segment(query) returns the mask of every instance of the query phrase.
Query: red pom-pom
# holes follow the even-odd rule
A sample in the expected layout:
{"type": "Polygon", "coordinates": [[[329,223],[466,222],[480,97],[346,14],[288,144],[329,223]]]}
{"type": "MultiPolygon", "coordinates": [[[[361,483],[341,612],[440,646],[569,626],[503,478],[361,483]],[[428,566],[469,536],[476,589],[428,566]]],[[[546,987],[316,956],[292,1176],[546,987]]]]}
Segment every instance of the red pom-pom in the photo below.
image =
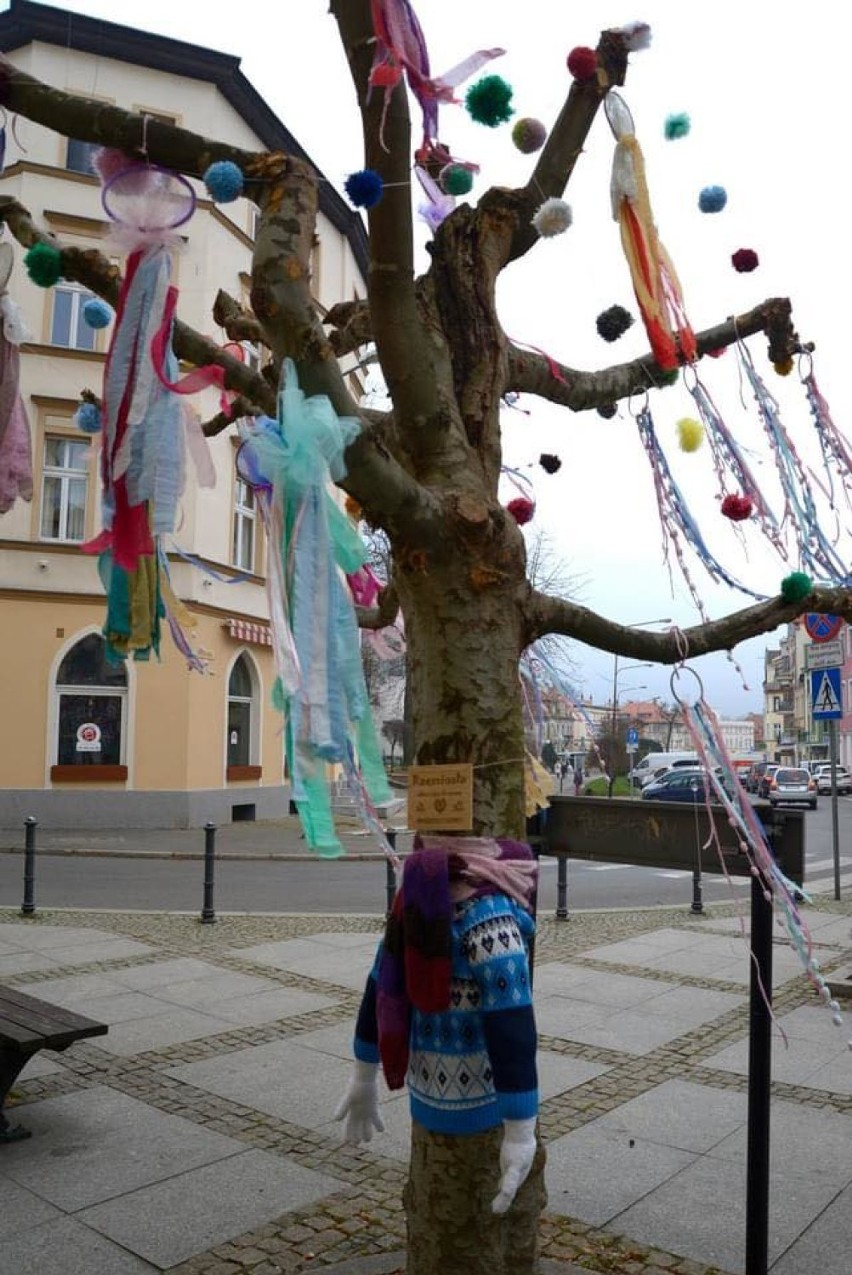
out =
{"type": "Polygon", "coordinates": [[[726,347],[723,347],[707,351],[707,356],[713,358],[719,358],[723,356],[726,351],[726,347]]]}
{"type": "Polygon", "coordinates": [[[728,494],[721,503],[721,511],[723,515],[733,521],[742,521],[748,519],[753,511],[753,500],[749,495],[728,494]]]}
{"type": "Polygon", "coordinates": [[[741,248],[732,254],[731,261],[734,268],[737,272],[748,273],[756,269],[759,263],[758,255],[754,250],[747,248],[741,248]]]}
{"type": "Polygon", "coordinates": [[[530,500],[524,497],[517,497],[509,502],[506,507],[518,525],[522,526],[531,521],[534,515],[535,509],[534,503],[530,500]]]}
{"type": "Polygon", "coordinates": [[[587,82],[595,78],[597,73],[597,55],[594,49],[584,46],[578,46],[571,51],[567,58],[567,68],[574,79],[579,82],[587,82]]]}

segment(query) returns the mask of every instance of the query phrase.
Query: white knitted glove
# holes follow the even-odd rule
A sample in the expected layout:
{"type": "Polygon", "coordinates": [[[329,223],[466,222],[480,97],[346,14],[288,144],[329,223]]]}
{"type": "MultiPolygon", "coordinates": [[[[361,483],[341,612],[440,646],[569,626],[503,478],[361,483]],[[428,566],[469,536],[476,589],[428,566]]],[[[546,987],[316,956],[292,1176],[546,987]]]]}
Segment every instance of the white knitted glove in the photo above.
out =
{"type": "Polygon", "coordinates": [[[492,1212],[499,1215],[507,1212],[520,1188],[531,1170],[537,1146],[535,1133],[536,1119],[534,1117],[526,1119],[503,1121],[504,1132],[500,1155],[500,1165],[501,1175],[498,1192],[492,1203],[492,1212]]]}
{"type": "Polygon", "coordinates": [[[355,1060],[353,1072],[347,1089],[334,1114],[334,1120],[345,1120],[344,1141],[348,1143],[369,1143],[375,1131],[384,1132],[384,1124],[379,1114],[378,1091],[378,1064],[355,1060]]]}

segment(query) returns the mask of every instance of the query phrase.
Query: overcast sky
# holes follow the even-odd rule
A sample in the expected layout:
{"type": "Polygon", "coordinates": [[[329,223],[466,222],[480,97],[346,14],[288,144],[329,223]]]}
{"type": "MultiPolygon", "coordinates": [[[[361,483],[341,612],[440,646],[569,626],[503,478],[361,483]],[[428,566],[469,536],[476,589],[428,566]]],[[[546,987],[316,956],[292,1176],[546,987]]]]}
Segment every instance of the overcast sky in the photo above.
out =
{"type": "MultiPolygon", "coordinates": [[[[653,0],[635,9],[608,2],[575,6],[547,0],[416,0],[436,74],[480,48],[501,45],[508,53],[492,66],[512,84],[517,112],[551,123],[569,85],[564,58],[575,44],[595,45],[599,29],[641,18],[653,27],[651,48],[632,56],[625,94],[644,151],[656,224],[680,275],[692,327],[701,329],[774,295],[790,295],[800,336],[816,342],[815,373],[839,426],[851,434],[848,365],[849,200],[840,186],[848,180],[848,103],[842,97],[852,20],[846,7],[819,0],[806,7],[781,0],[719,0],[710,8],[653,0]],[[715,217],[697,211],[698,191],[710,183],[726,187],[729,205],[715,217]],[[664,117],[684,110],[691,116],[691,133],[679,142],[663,140],[664,117]],[[734,273],[729,255],[740,246],[757,250],[761,267],[749,276],[734,273]]],[[[665,565],[649,467],[627,408],[611,421],[525,399],[523,412],[506,413],[504,433],[507,464],[530,467],[538,502],[536,522],[561,550],[582,602],[628,625],[668,616],[685,627],[699,618],[675,567],[672,585],[665,565]],[[563,469],[550,478],[534,464],[542,450],[561,454],[563,469]]],[[[245,73],[336,185],[363,162],[353,92],[325,0],[244,0],[238,5],[209,0],[202,6],[150,0],[143,6],[110,0],[70,0],[63,6],[240,55],[245,73]]],[[[514,339],[542,347],[570,366],[592,369],[637,356],[647,349],[640,321],[612,347],[596,336],[595,317],[615,302],[638,314],[608,202],[613,141],[601,112],[567,193],[575,223],[562,238],[544,242],[505,275],[499,296],[503,326],[514,339]]],[[[658,434],[712,549],[732,573],[760,592],[773,594],[791,567],[765,551],[752,527],[743,541],[720,515],[707,447],[688,457],[676,448],[675,422],[696,412],[687,391],[680,385],[650,399],[658,434]]],[[[441,110],[441,135],[455,153],[483,165],[474,195],[490,185],[523,182],[531,164],[514,150],[507,128],[487,130],[472,123],[461,106],[441,110]]],[[[699,373],[736,434],[750,449],[750,462],[771,499],[778,494],[753,402],[740,386],[734,353],[704,361],[699,373]]],[[[767,638],[737,649],[751,692],[722,655],[697,661],[713,706],[728,716],[762,708],[762,654],[767,638]]],[[[815,455],[804,392],[795,374],[783,383],[767,364],[764,341],[754,338],[749,346],[765,382],[782,403],[784,421],[808,459],[815,455]]],[[[611,693],[612,657],[577,647],[578,682],[597,700],[611,693]]],[[[709,615],[718,618],[750,600],[711,581],[691,554],[690,569],[709,615]]],[[[669,697],[667,669],[626,672],[619,688],[644,684],[648,693],[669,697]]],[[[429,232],[417,227],[421,246],[429,232]]]]}

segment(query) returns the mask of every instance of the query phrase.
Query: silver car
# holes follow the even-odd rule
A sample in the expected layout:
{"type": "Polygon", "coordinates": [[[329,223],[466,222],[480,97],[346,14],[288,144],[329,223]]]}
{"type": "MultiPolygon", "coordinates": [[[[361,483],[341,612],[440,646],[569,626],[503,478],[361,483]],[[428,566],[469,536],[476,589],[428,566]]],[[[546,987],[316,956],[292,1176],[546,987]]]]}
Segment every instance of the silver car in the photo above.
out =
{"type": "Polygon", "coordinates": [[[804,768],[778,766],[769,781],[767,795],[772,805],[800,803],[807,804],[812,810],[817,808],[817,783],[804,768]]]}
{"type": "MultiPolygon", "coordinates": [[[[814,773],[818,792],[822,794],[831,794],[831,764],[821,764],[814,773]]],[[[836,765],[836,785],[838,794],[845,794],[852,793],[852,776],[844,765],[836,765]]]]}

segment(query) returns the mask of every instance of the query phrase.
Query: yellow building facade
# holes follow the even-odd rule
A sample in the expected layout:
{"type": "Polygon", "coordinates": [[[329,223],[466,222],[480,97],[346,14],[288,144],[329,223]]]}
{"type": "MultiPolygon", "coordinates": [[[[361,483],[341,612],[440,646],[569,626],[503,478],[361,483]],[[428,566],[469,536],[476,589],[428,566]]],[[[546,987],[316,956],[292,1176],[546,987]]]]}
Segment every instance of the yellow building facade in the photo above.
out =
{"type": "MultiPolygon", "coordinates": [[[[190,463],[176,529],[168,546],[172,585],[194,618],[194,645],[209,653],[209,674],[191,673],[165,630],[159,661],[109,664],[101,635],[105,602],[95,560],[79,547],[100,530],[98,440],[77,430],[73,418],[83,388],[100,393],[110,329],[96,332],[83,322],[84,290],[64,281],[46,291],[29,282],[18,247],[9,289],[33,338],[21,347],[21,390],[32,433],[34,492],[31,504],[19,501],[0,520],[0,825],[9,829],[31,815],[51,827],[186,826],[283,815],[290,804],[283,766],[282,718],[269,704],[273,679],[261,528],[250,490],[235,475],[236,427],[209,440],[217,477],[213,489],[197,488],[190,463]]],[[[240,72],[237,58],[21,0],[0,15],[0,48],[15,64],[50,84],[160,118],[245,148],[304,152],[240,72]]],[[[109,226],[90,164],[90,148],[20,118],[8,144],[0,196],[13,196],[29,209],[36,223],[66,244],[109,251],[109,226]]],[[[242,301],[247,295],[256,209],[244,199],[220,208],[200,194],[175,266],[180,318],[222,343],[228,340],[211,318],[213,302],[220,287],[242,301]]],[[[323,180],[311,285],[320,308],[365,294],[366,240],[362,222],[323,180]]],[[[218,411],[216,396],[193,400],[204,420],[218,411]]],[[[247,359],[262,359],[262,352],[246,346],[247,359]]],[[[357,357],[349,374],[358,393],[357,357]]]]}

